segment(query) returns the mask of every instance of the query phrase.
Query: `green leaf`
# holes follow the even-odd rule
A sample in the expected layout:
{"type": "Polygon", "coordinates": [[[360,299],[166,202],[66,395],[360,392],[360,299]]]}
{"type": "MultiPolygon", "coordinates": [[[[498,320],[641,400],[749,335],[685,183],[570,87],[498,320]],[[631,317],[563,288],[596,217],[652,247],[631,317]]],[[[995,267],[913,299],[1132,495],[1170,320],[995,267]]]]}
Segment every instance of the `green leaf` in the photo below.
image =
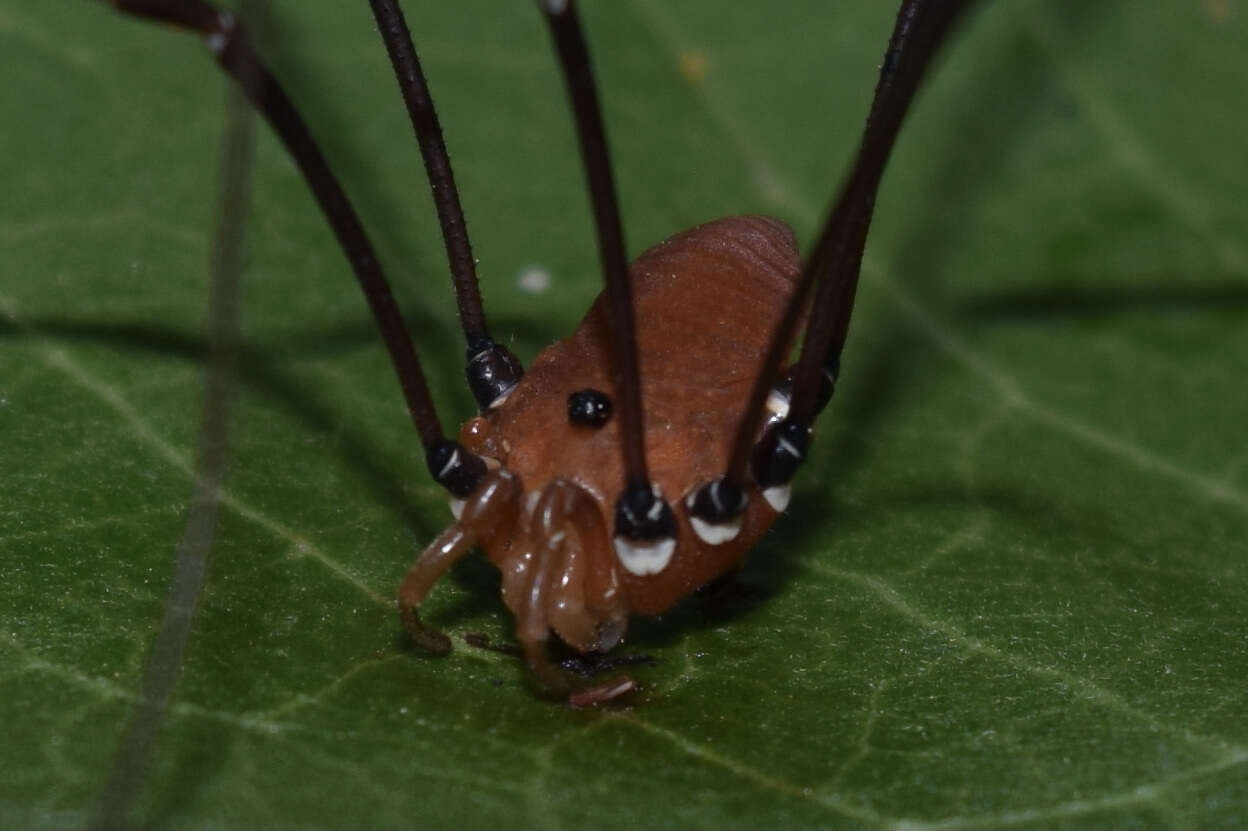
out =
{"type": "MultiPolygon", "coordinates": [[[[234,411],[228,497],[183,673],[138,813],[146,825],[175,828],[1026,826],[1231,827],[1248,824],[1248,445],[1248,338],[1248,184],[1245,10],[1236,2],[1023,0],[980,7],[940,62],[905,130],[880,198],[842,381],[788,515],[754,552],[742,579],[757,599],[726,615],[693,600],[660,621],[637,621],[623,650],[656,658],[631,708],[578,714],[533,696],[515,660],[461,644],[467,632],[510,637],[492,569],[474,560],[438,586],[426,616],[458,641],[449,659],[429,659],[402,648],[392,591],[417,552],[448,520],[357,290],[304,186],[267,130],[259,136],[244,307],[245,357],[234,411]]],[[[6,273],[0,288],[0,569],[0,827],[81,827],[93,815],[162,610],[197,442],[207,278],[226,84],[196,39],[115,15],[103,3],[0,3],[5,82],[0,88],[0,234],[6,273]]],[[[730,213],[775,213],[809,241],[855,142],[889,29],[892,3],[585,3],[634,253],[693,223],[730,213]]],[[[540,19],[527,2],[408,3],[463,189],[492,322],[526,360],[573,326],[596,291],[595,253],[570,122],[540,19]],[[529,294],[517,278],[534,264],[551,273],[551,291],[529,294]]],[[[447,425],[469,413],[451,293],[417,152],[365,3],[278,2],[262,44],[359,204],[410,315],[447,425]]]]}

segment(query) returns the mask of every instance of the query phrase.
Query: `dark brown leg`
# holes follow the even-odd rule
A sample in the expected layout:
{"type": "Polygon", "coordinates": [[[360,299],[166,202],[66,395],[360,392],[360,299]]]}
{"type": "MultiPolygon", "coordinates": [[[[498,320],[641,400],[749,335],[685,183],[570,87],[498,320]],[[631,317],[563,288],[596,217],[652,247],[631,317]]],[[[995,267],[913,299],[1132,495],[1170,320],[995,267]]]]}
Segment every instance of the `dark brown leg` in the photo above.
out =
{"type": "Polygon", "coordinates": [[[456,496],[464,499],[475,488],[485,473],[485,463],[444,435],[418,357],[374,249],[354,209],[305,124],[284,91],[252,47],[246,33],[234,15],[201,0],[111,0],[118,10],[193,30],[204,36],[222,68],[237,81],[248,98],[274,129],[303,174],[348,259],[373,314],[392,361],[411,416],[425,448],[426,461],[434,478],[456,496]]]}
{"type": "Polygon", "coordinates": [[[855,163],[837,198],[772,341],[764,366],[743,412],[726,475],[697,491],[693,510],[703,521],[721,524],[744,511],[747,468],[752,467],[753,477],[761,490],[786,487],[805,456],[813,420],[828,398],[839,371],[840,355],[846,337],[866,239],[878,187],[906,112],[931,60],[953,25],[973,0],[903,0],[881,69],[881,74],[855,163]],[[763,422],[767,397],[779,379],[779,367],[801,323],[802,313],[816,280],[820,284],[811,309],[799,361],[793,372],[792,395],[787,415],[755,441],[763,422]]]}
{"type": "Polygon", "coordinates": [[[615,508],[614,536],[627,545],[662,545],[675,540],[675,519],[669,504],[650,483],[644,450],[644,429],[635,318],[624,240],[604,128],[585,40],[579,23],[574,0],[538,0],[551,30],[570,97],[591,195],[606,286],[619,413],[626,482],[615,508]]]}
{"type": "Polygon", "coordinates": [[[409,30],[396,0],[369,0],[397,78],[421,151],[439,218],[456,296],[458,310],[468,347],[467,380],[482,412],[500,404],[522,376],[523,369],[518,359],[489,335],[465,219],[437,115],[409,30]]]}

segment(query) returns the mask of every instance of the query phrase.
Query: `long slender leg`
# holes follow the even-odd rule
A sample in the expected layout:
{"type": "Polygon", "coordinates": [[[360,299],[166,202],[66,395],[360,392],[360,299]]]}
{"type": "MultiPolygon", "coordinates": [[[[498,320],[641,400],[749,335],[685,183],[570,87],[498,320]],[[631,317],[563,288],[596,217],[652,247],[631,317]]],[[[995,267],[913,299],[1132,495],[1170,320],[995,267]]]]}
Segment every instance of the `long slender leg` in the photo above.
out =
{"type": "MultiPolygon", "coordinates": [[[[178,546],[163,620],[145,658],[139,696],[123,732],[96,817],[90,827],[99,831],[131,827],[131,813],[150,764],[157,736],[178,679],[196,605],[206,577],[208,559],[214,540],[220,488],[226,472],[229,407],[237,370],[238,300],[245,243],[245,220],[249,198],[254,126],[250,110],[240,94],[230,96],[222,164],[222,188],[213,248],[208,355],[194,492],[189,503],[183,536],[178,546]]],[[[256,11],[264,3],[252,1],[252,11],[256,11]]]]}
{"type": "Polygon", "coordinates": [[[809,429],[819,409],[820,374],[824,365],[839,367],[839,358],[846,338],[866,240],[880,181],[907,111],[933,57],[954,22],[972,0],[907,0],[902,6],[888,46],[858,156],[851,177],[832,212],[815,253],[822,274],[795,374],[792,408],[788,419],[809,429]]]}
{"type": "Polygon", "coordinates": [[[388,350],[413,421],[424,445],[427,464],[435,480],[461,499],[473,491],[486,471],[484,462],[452,440],[445,438],[413,344],[373,247],[355,211],[292,102],[253,49],[245,31],[232,14],[200,0],[110,0],[118,10],[186,28],[204,35],[220,66],[237,81],[252,104],[267,120],[294,159],[328,220],[355,273],[388,350]]]}
{"type": "Polygon", "coordinates": [[[538,0],[551,30],[571,100],[590,190],[605,281],[611,325],[612,348],[626,476],[625,487],[615,507],[615,533],[617,549],[622,548],[621,555],[666,560],[675,544],[675,521],[670,506],[649,480],[644,447],[644,429],[635,318],[625,247],[605,133],[587,49],[573,0],[538,0]]]}
{"type": "Polygon", "coordinates": [[[726,475],[697,491],[693,501],[695,515],[709,522],[722,523],[744,510],[747,462],[753,461],[753,476],[762,490],[785,487],[804,458],[814,417],[828,398],[839,371],[840,355],[846,338],[864,247],[879,184],[905,115],[928,65],[955,21],[974,0],[905,0],[900,8],[855,163],[834,204],[770,346],[764,371],[756,381],[738,428],[726,475]],[[820,285],[812,305],[801,352],[794,374],[792,400],[782,421],[768,429],[756,446],[754,440],[762,423],[766,398],[776,383],[780,363],[800,324],[801,313],[816,279],[820,285]]]}
{"type": "Polygon", "coordinates": [[[396,0],[369,0],[388,53],[419,144],[439,218],[457,299],[458,310],[467,343],[468,381],[482,412],[500,404],[522,376],[523,369],[518,359],[489,335],[465,219],[436,111],[408,28],[396,0]]]}

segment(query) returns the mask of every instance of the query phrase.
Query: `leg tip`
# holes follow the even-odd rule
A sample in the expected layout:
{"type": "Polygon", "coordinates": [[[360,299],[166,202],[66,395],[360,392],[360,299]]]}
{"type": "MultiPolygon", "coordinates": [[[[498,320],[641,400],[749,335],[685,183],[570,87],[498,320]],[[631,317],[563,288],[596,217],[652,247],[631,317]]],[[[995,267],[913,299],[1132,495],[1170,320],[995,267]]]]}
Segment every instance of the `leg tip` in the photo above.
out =
{"type": "Polygon", "coordinates": [[[433,655],[441,657],[449,654],[452,650],[451,640],[444,633],[423,624],[415,607],[401,610],[401,617],[404,628],[413,643],[419,648],[433,655]]]}

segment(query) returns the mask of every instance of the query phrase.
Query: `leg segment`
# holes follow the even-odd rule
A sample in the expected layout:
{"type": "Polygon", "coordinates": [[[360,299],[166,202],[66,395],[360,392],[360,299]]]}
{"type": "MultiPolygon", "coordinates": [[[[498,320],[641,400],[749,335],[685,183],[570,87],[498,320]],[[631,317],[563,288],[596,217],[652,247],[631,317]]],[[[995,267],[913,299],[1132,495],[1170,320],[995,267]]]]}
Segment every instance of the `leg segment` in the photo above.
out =
{"type": "Polygon", "coordinates": [[[634,308],[623,234],[605,132],[587,48],[573,0],[540,0],[539,5],[547,18],[569,94],[588,180],[606,286],[605,291],[610,322],[611,352],[619,401],[620,432],[625,471],[624,488],[616,504],[614,533],[620,546],[648,548],[675,545],[675,517],[668,502],[650,481],[646,462],[640,374],[634,308]]]}
{"type": "Polygon", "coordinates": [[[795,374],[791,419],[809,428],[817,414],[822,368],[830,362],[837,364],[845,340],[876,195],[888,160],[913,97],[933,58],[954,23],[973,0],[905,0],[901,7],[884,59],[858,154],[849,180],[845,183],[806,268],[818,271],[820,281],[795,374]]]}
{"type": "Polygon", "coordinates": [[[427,547],[408,572],[400,586],[398,604],[403,627],[418,645],[434,654],[446,655],[452,645],[446,635],[426,626],[419,617],[418,609],[435,584],[451,566],[469,552],[479,540],[507,529],[517,521],[520,504],[520,486],[514,476],[502,470],[488,472],[477,491],[468,499],[458,520],[441,534],[427,547]]]}
{"type": "Polygon", "coordinates": [[[485,463],[444,435],[418,357],[374,249],[354,209],[319,148],[293,104],[252,47],[246,33],[233,14],[201,0],[111,0],[118,10],[189,29],[204,35],[218,62],[238,83],[257,110],[265,117],[297,164],[351,264],[390,355],[410,413],[426,451],[426,460],[436,480],[461,499],[471,493],[485,473],[485,463]]]}
{"type": "Polygon", "coordinates": [[[804,457],[813,420],[827,398],[839,372],[840,353],[846,337],[867,234],[880,181],[906,112],[931,60],[955,22],[974,0],[903,0],[882,66],[880,78],[851,175],[842,187],[772,341],[765,363],[741,417],[726,475],[703,487],[695,497],[693,510],[703,521],[721,524],[744,511],[747,467],[752,459],[753,478],[762,490],[785,487],[804,457]],[[762,424],[768,395],[777,382],[781,363],[800,326],[803,312],[816,280],[820,286],[811,307],[801,354],[793,373],[793,395],[786,416],[755,442],[762,424]]]}
{"type": "Polygon", "coordinates": [[[397,78],[420,148],[439,218],[456,296],[459,315],[468,346],[468,382],[482,412],[501,403],[523,374],[520,362],[509,350],[494,341],[489,335],[466,223],[438,118],[409,30],[396,0],[369,0],[397,78]]]}

